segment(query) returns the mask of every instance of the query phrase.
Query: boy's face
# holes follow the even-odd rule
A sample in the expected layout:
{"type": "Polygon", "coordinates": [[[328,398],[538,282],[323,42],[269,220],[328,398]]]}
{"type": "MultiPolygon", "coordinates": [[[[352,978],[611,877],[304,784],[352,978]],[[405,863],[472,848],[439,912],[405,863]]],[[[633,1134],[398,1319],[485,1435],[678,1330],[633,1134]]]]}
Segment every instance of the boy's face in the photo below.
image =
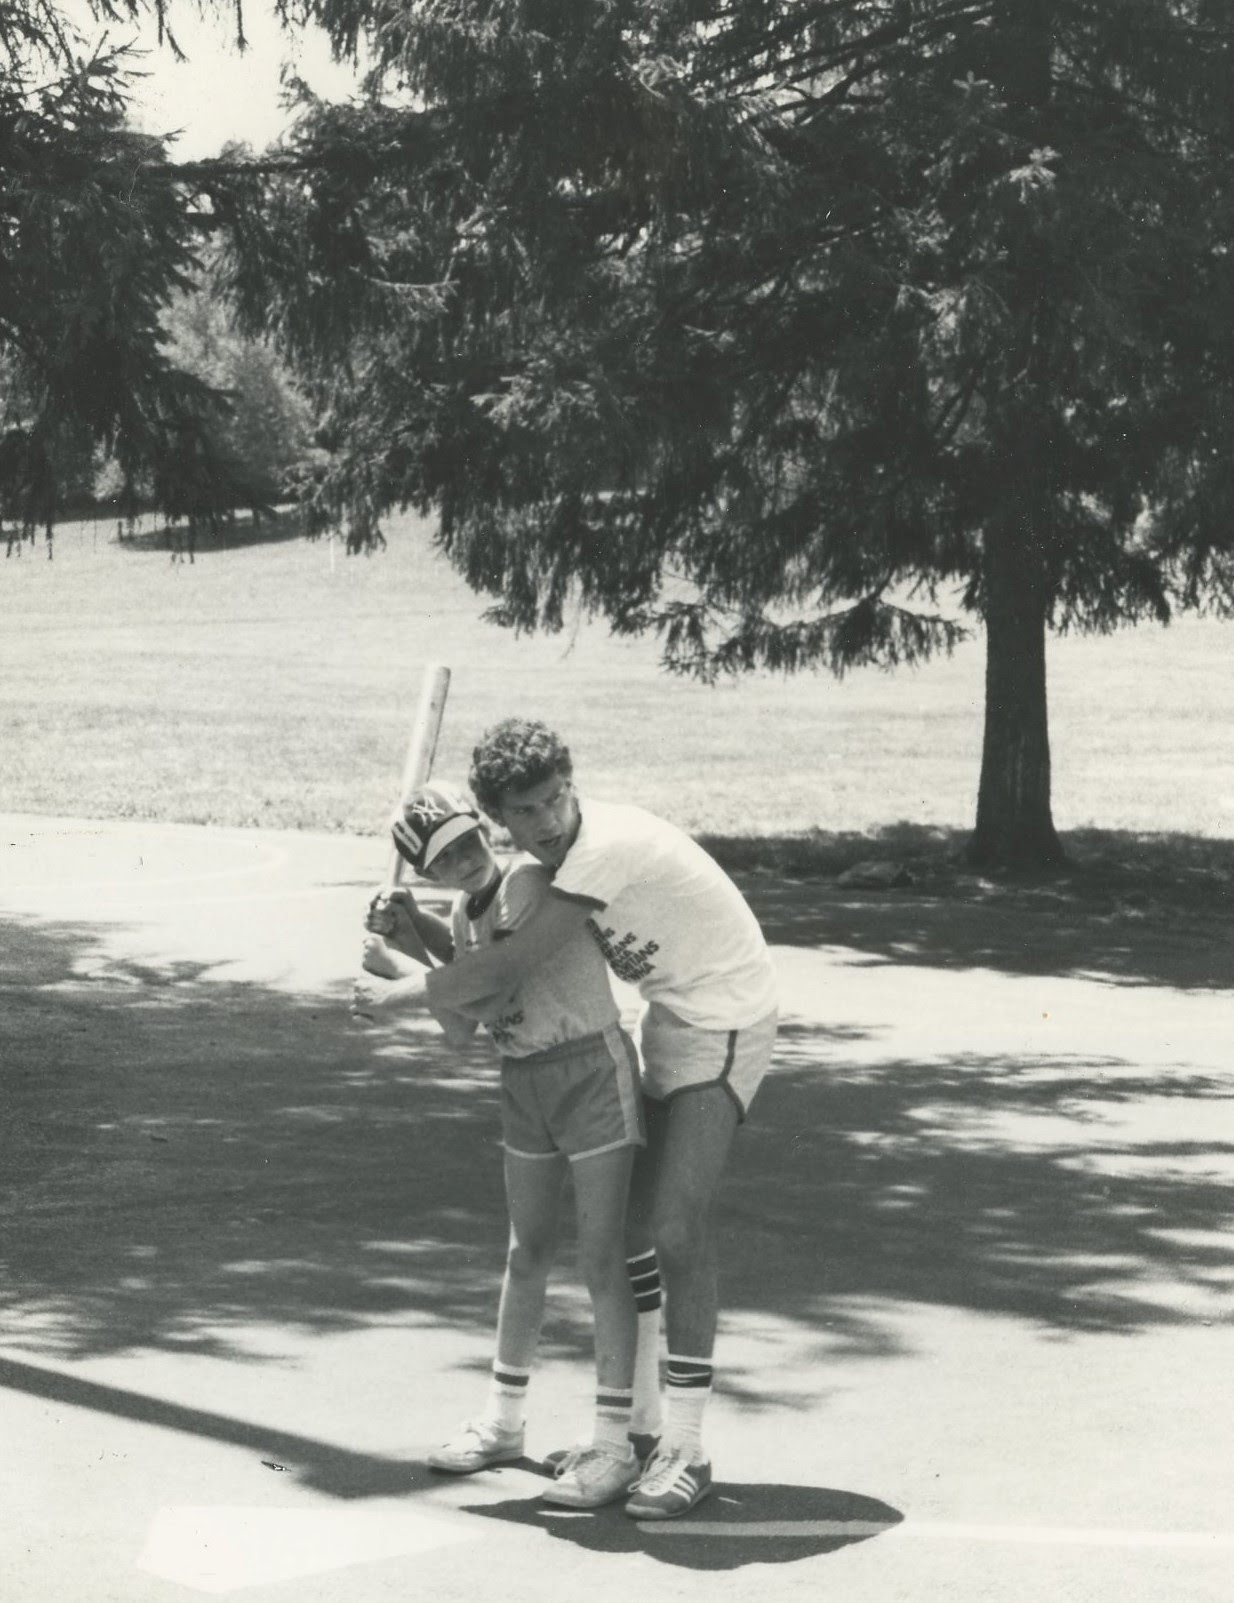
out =
{"type": "Polygon", "coordinates": [[[422,872],[424,877],[444,888],[461,891],[473,896],[484,890],[498,872],[498,866],[482,829],[476,828],[461,836],[443,849],[422,872]]]}
{"type": "Polygon", "coordinates": [[[578,832],[580,817],[578,802],[571,779],[560,775],[555,775],[525,790],[506,790],[500,810],[500,818],[516,847],[529,853],[546,866],[556,868],[562,863],[578,832]]]}

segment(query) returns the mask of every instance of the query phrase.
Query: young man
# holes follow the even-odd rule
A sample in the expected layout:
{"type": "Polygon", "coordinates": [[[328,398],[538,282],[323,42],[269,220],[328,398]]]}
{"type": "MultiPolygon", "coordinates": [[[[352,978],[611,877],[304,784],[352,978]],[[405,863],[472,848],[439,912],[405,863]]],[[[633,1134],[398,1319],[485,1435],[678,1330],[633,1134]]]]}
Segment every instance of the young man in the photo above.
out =
{"type": "MultiPolygon", "coordinates": [[[[579,1263],[593,1306],[597,1389],[593,1439],[568,1454],[542,1500],[573,1508],[594,1508],[628,1495],[641,1469],[629,1439],[637,1330],[635,1302],[626,1268],[623,1240],[633,1153],[645,1141],[635,1045],[623,1031],[602,956],[585,939],[563,947],[485,1014],[485,1027],[501,1054],[502,1123],[510,1239],[498,1317],[495,1358],[485,1406],[427,1459],[437,1470],[466,1474],[522,1456],[526,1393],[543,1317],[547,1280],[555,1253],[564,1176],[571,1169],[577,1210],[579,1263]]],[[[358,982],[357,1010],[390,1000],[387,980],[416,971],[419,943],[444,962],[508,938],[545,898],[550,876],[540,864],[523,856],[501,871],[477,813],[466,799],[438,784],[424,787],[396,815],[391,828],[398,851],[422,877],[456,892],[449,925],[418,907],[408,891],[375,899],[366,922],[365,967],[383,978],[358,982]]],[[[435,1006],[434,1011],[452,1045],[466,1044],[476,1029],[476,1018],[435,1006]]]]}
{"type": "MultiPolygon", "coordinates": [[[[447,1008],[473,1006],[508,990],[589,930],[617,975],[637,987],[646,1003],[641,1035],[649,1146],[635,1164],[628,1243],[641,1307],[655,1305],[656,1261],[667,1293],[667,1404],[659,1446],[625,1506],[633,1518],[670,1518],[689,1511],[711,1490],[711,1464],[702,1443],[702,1417],[710,1391],[717,1316],[717,1264],[711,1216],[734,1135],[770,1062],[778,1016],[775,975],[758,922],[734,884],[705,852],[674,826],[636,807],[578,798],[568,748],[542,723],[510,718],[486,732],[474,753],[470,785],[481,807],[508,830],[514,844],[554,872],[548,897],[508,940],[434,972],[395,982],[404,999],[447,1008]]],[[[653,1428],[643,1390],[655,1369],[656,1320],[640,1316],[634,1429],[653,1428]]]]}

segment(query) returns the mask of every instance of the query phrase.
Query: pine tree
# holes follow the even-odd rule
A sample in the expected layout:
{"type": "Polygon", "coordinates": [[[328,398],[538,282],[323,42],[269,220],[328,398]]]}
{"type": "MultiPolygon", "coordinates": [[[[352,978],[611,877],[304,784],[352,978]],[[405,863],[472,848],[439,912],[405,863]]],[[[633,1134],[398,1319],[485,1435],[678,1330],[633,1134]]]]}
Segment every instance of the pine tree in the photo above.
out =
{"type": "MultiPolygon", "coordinates": [[[[311,391],[332,456],[316,500],[362,547],[395,506],[437,513],[442,548],[514,628],[556,628],[575,602],[626,630],[659,629],[669,666],[698,674],[912,661],[955,642],[961,627],[939,602],[955,593],[987,634],[986,728],[973,854],[980,862],[1049,863],[1061,854],[1051,815],[1045,652],[1047,629],[1106,628],[1190,606],[1234,607],[1234,270],[1231,263],[1234,29],[1226,0],[288,0],[283,13],[321,20],[341,54],[363,49],[372,66],[366,102],[338,108],[303,97],[303,119],[284,149],[264,158],[174,167],[119,126],[114,76],[65,75],[36,160],[24,104],[0,103],[0,218],[6,249],[33,238],[30,272],[0,279],[0,346],[17,354],[40,421],[56,415],[154,450],[193,400],[162,362],[147,311],[183,275],[198,224],[226,234],[229,284],[249,325],[273,333],[311,391]],[[91,270],[56,279],[56,337],[29,315],[32,270],[79,237],[91,270]],[[119,173],[143,186],[142,230],[121,227],[119,173]],[[47,184],[10,173],[54,170],[71,202],[52,228],[47,184]],[[99,384],[70,382],[97,348],[99,384]],[[138,411],[112,402],[119,393],[158,398],[138,411]],[[135,303],[103,287],[136,283],[135,303]]],[[[7,436],[9,471],[39,430],[25,422],[7,436]]],[[[5,17],[46,13],[41,0],[0,0],[5,17]]]]}
{"type": "Polygon", "coordinates": [[[232,207],[232,284],[253,319],[275,324],[328,414],[338,459],[323,493],[362,535],[392,506],[436,510],[448,556],[515,628],[557,627],[574,600],[625,630],[660,629],[669,665],[698,673],[911,661],[958,638],[937,598],[954,589],[987,630],[986,728],[973,857],[984,862],[1047,864],[1062,855],[1051,817],[1045,662],[1046,629],[1106,628],[1187,605],[1233,603],[1234,326],[1230,251],[1234,27],[1216,0],[550,0],[320,0],[312,6],[342,50],[364,40],[374,64],[369,104],[349,109],[310,104],[262,211],[232,207]]]}

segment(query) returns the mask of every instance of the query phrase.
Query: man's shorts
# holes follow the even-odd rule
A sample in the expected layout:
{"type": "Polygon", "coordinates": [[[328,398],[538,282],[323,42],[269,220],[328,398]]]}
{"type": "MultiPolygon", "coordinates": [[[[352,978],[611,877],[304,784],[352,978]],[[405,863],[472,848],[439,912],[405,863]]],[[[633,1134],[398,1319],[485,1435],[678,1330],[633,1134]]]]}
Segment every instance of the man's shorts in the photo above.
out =
{"type": "Polygon", "coordinates": [[[501,1078],[503,1144],[508,1154],[529,1159],[551,1159],[563,1154],[573,1162],[623,1147],[646,1144],[637,1055],[632,1039],[616,1024],[606,1030],[526,1057],[503,1058],[501,1078]]]}
{"type": "Polygon", "coordinates": [[[686,1092],[720,1085],[736,1104],[739,1120],[744,1120],[752,1099],[770,1065],[779,1015],[775,1011],[747,1028],[730,1031],[704,1029],[686,1022],[661,1004],[651,1001],[644,1016],[641,1031],[644,1092],[649,1099],[665,1103],[686,1092]]]}

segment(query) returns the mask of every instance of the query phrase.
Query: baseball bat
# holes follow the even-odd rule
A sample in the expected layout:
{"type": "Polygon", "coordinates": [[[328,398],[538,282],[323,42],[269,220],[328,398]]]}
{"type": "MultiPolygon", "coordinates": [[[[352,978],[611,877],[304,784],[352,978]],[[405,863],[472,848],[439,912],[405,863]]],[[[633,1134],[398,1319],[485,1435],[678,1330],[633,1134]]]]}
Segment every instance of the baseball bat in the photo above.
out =
{"type": "MultiPolygon", "coordinates": [[[[404,806],[412,794],[426,783],[430,777],[450,683],[451,669],[443,664],[431,664],[425,670],[416,714],[410,735],[399,794],[399,804],[404,806]]],[[[387,891],[399,885],[406,864],[395,847],[390,845],[385,884],[387,891]]]]}
{"type": "MultiPolygon", "coordinates": [[[[418,705],[409,740],[399,793],[399,806],[405,805],[413,793],[424,785],[430,777],[451,678],[451,670],[445,664],[431,664],[425,669],[418,705]]],[[[388,895],[400,882],[406,865],[396,847],[390,846],[382,894],[388,895]]],[[[422,942],[418,951],[407,954],[414,956],[427,967],[433,967],[432,959],[422,942]]]]}

